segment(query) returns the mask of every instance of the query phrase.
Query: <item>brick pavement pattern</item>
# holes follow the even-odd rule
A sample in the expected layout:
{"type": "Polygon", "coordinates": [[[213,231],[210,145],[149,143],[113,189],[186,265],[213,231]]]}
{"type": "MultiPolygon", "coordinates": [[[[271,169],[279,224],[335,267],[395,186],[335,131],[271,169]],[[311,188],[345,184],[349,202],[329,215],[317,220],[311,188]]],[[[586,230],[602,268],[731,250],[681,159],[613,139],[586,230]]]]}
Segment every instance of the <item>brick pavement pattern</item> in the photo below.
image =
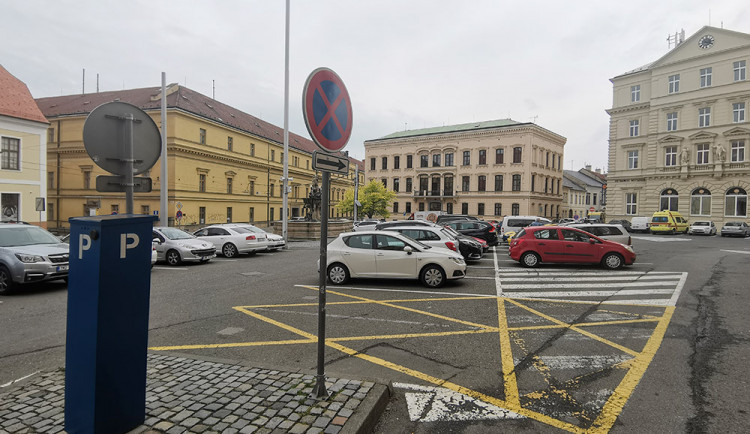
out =
{"type": "MultiPolygon", "coordinates": [[[[334,434],[340,432],[373,387],[373,382],[327,378],[326,385],[331,397],[324,402],[309,397],[316,382],[316,376],[157,354],[148,354],[145,424],[130,433],[212,433],[233,434],[282,432],[334,434]]],[[[61,370],[39,374],[11,391],[0,394],[0,433],[55,433],[64,431],[65,371],[61,370]]]]}

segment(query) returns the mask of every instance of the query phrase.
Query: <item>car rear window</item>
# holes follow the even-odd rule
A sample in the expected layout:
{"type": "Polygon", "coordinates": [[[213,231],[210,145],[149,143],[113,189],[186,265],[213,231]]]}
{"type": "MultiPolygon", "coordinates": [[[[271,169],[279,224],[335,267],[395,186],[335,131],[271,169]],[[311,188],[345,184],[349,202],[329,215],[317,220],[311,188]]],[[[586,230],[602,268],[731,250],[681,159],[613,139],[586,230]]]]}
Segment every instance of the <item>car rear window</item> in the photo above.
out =
{"type": "Polygon", "coordinates": [[[509,219],[508,222],[507,226],[510,227],[525,227],[530,225],[533,221],[534,220],[526,219],[509,219]]]}
{"type": "Polygon", "coordinates": [[[559,239],[557,229],[544,229],[542,230],[538,230],[534,232],[534,237],[538,239],[552,239],[556,240],[559,239]]]}
{"type": "Polygon", "coordinates": [[[348,246],[352,248],[367,249],[372,249],[372,235],[357,235],[355,236],[350,236],[343,239],[344,243],[348,246]]]}
{"type": "Polygon", "coordinates": [[[707,222],[696,222],[692,225],[697,226],[709,226],[709,223],[707,222]]]}

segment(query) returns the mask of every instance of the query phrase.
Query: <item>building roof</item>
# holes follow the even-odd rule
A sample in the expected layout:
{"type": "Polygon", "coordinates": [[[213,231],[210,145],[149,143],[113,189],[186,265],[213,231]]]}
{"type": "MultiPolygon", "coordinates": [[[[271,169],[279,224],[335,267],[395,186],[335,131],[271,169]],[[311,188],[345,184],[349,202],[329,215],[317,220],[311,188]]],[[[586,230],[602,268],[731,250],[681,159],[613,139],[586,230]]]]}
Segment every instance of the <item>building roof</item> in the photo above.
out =
{"type": "Polygon", "coordinates": [[[564,170],[564,179],[568,178],[572,181],[580,185],[584,185],[598,188],[607,183],[601,180],[597,180],[577,171],[569,170],[564,170]]]}
{"type": "Polygon", "coordinates": [[[567,177],[565,175],[563,178],[563,187],[575,190],[585,191],[585,189],[574,182],[567,177]]]}
{"type": "MultiPolygon", "coordinates": [[[[283,145],[283,129],[183,86],[171,83],[167,88],[166,109],[178,109],[195,115],[283,145]]],[[[161,87],[154,87],[42,98],[36,100],[43,113],[50,118],[88,114],[99,105],[113,101],[120,101],[135,105],[145,111],[161,110],[161,87]]],[[[289,131],[289,147],[310,153],[320,148],[312,141],[289,131]]],[[[360,166],[360,170],[364,170],[364,163],[349,156],[349,161],[360,166]]]]}
{"type": "Polygon", "coordinates": [[[42,112],[35,102],[27,86],[21,81],[11,74],[0,64],[0,95],[3,95],[0,99],[0,115],[44,123],[48,123],[48,121],[42,113],[42,112]]]}
{"type": "Polygon", "coordinates": [[[522,124],[511,119],[500,119],[495,120],[445,126],[403,131],[393,133],[377,139],[378,140],[401,138],[449,133],[470,131],[520,125],[522,124]]]}

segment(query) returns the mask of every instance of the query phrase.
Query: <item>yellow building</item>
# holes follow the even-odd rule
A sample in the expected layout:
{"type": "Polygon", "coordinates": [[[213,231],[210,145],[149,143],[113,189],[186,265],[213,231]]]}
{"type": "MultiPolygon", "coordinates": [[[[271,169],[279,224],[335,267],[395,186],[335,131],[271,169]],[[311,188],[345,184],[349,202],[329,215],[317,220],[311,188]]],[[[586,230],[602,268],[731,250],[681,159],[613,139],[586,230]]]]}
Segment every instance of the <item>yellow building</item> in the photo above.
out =
{"type": "MultiPolygon", "coordinates": [[[[182,86],[171,84],[167,89],[168,214],[171,225],[190,226],[230,222],[249,222],[267,224],[282,217],[283,193],[283,129],[182,86]]],[[[125,193],[103,193],[96,191],[96,176],[109,174],[95,164],[84,148],[82,130],[88,113],[101,104],[113,101],[127,102],[145,110],[160,127],[161,87],[146,88],[36,99],[39,106],[51,123],[49,133],[47,183],[49,202],[47,217],[50,228],[67,229],[69,217],[125,212],[125,193]]],[[[312,152],[318,148],[312,141],[290,132],[288,161],[290,182],[289,217],[303,216],[303,200],[307,196],[316,173],[311,168],[312,152]]],[[[142,175],[153,179],[153,192],[134,194],[134,213],[153,214],[160,210],[160,158],[149,172],[142,175]]],[[[330,217],[344,217],[333,207],[343,198],[345,190],[353,188],[355,168],[359,163],[361,183],[364,179],[361,162],[350,158],[350,176],[331,175],[330,217]]]]}
{"type": "Polygon", "coordinates": [[[41,212],[46,194],[45,174],[46,170],[46,132],[49,124],[35,103],[26,85],[0,66],[0,143],[1,147],[0,170],[0,213],[2,221],[23,221],[44,226],[43,216],[41,212]]]}

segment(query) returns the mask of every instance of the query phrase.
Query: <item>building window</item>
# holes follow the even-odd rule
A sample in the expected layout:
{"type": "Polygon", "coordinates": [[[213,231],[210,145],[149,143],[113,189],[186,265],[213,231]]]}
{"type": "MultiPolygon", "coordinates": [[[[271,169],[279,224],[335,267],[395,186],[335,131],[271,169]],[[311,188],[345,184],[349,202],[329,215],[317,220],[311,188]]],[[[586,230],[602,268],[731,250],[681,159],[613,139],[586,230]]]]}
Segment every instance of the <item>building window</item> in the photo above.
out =
{"type": "Polygon", "coordinates": [[[400,169],[400,156],[394,156],[394,169],[400,169]]]}
{"type": "Polygon", "coordinates": [[[536,176],[537,175],[533,174],[531,176],[531,184],[530,189],[533,193],[535,190],[535,182],[536,176]]]}
{"type": "Polygon", "coordinates": [[[202,128],[200,128],[199,131],[199,143],[202,144],[206,144],[206,130],[202,128]]]}
{"type": "Polygon", "coordinates": [[[252,143],[250,145],[250,156],[255,156],[255,145],[256,144],[252,143]]]}
{"type": "Polygon", "coordinates": [[[424,211],[425,209],[425,203],[423,202],[419,202],[418,205],[418,210],[420,211],[424,211]]]}
{"type": "Polygon", "coordinates": [[[747,217],[747,194],[745,190],[735,186],[727,191],[725,199],[725,217],[747,217]]]}
{"type": "Polygon", "coordinates": [[[400,186],[399,178],[394,178],[393,183],[393,191],[395,192],[399,192],[400,186]]]}
{"type": "Polygon", "coordinates": [[[745,120],[745,105],[744,101],[739,103],[733,103],[733,122],[736,123],[744,122],[745,120]]]}
{"type": "Polygon", "coordinates": [[[478,191],[486,191],[486,176],[484,175],[480,175],[478,178],[478,191]]]}
{"type": "Polygon", "coordinates": [[[274,214],[274,208],[270,208],[269,210],[270,212],[269,217],[269,221],[273,221],[275,219],[274,214]]]}
{"type": "Polygon", "coordinates": [[[679,86],[680,76],[681,75],[677,74],[668,77],[668,93],[671,94],[679,92],[679,86]]]}
{"type": "Polygon", "coordinates": [[[253,180],[250,180],[249,183],[248,189],[249,195],[254,196],[255,194],[255,185],[253,180]]]}
{"type": "Polygon", "coordinates": [[[275,184],[270,184],[269,188],[269,192],[268,193],[270,197],[274,197],[275,193],[275,184]]]}
{"type": "Polygon", "coordinates": [[[461,208],[461,213],[464,214],[468,214],[468,203],[462,203],[461,208]]]}
{"type": "Polygon", "coordinates": [[[676,131],[677,129],[677,124],[678,116],[677,112],[667,113],[667,131],[676,131]]]}
{"type": "MultiPolygon", "coordinates": [[[[16,222],[20,221],[19,209],[20,199],[20,194],[14,193],[2,193],[0,196],[0,208],[2,211],[2,221],[6,222],[9,221],[16,222]]],[[[11,238],[15,240],[15,236],[11,238]]]]}
{"type": "Polygon", "coordinates": [[[631,86],[631,102],[636,102],[640,101],[640,92],[641,88],[640,85],[635,85],[631,86]]]}
{"type": "Polygon", "coordinates": [[[410,177],[408,178],[406,178],[406,192],[412,192],[412,178],[410,177]]]}
{"type": "Polygon", "coordinates": [[[498,148],[497,150],[496,148],[496,153],[495,164],[503,164],[504,162],[504,149],[502,148],[498,148]]]}
{"type": "Polygon", "coordinates": [[[381,180],[384,187],[387,189],[387,178],[382,178],[382,180],[381,180]]]}
{"type": "Polygon", "coordinates": [[[741,60],[743,61],[738,61],[733,63],[734,77],[734,81],[744,81],[746,78],[746,60],[741,60]]]}
{"type": "Polygon", "coordinates": [[[49,190],[54,189],[54,178],[55,172],[48,172],[47,181],[47,187],[49,190]]]}
{"type": "Polygon", "coordinates": [[[486,150],[479,150],[479,165],[486,165],[486,150]]]}
{"type": "Polygon", "coordinates": [[[516,203],[513,203],[511,207],[511,215],[516,216],[520,215],[520,204],[516,203]]]}
{"type": "Polygon", "coordinates": [[[661,192],[660,199],[660,206],[659,211],[678,211],[678,194],[675,190],[671,189],[666,189],[661,192]]]}
{"type": "Polygon", "coordinates": [[[48,131],[47,142],[51,144],[52,143],[55,141],[55,129],[52,127],[48,129],[48,131]]]}
{"type": "Polygon", "coordinates": [[[227,194],[232,194],[233,180],[232,178],[227,178],[227,194]]]}
{"type": "Polygon", "coordinates": [[[251,223],[255,221],[255,209],[254,207],[250,207],[249,210],[249,220],[251,223]]]}
{"type": "Polygon", "coordinates": [[[440,167],[441,165],[441,154],[436,154],[432,155],[432,167],[440,167]]]}
{"type": "Polygon", "coordinates": [[[690,214],[696,216],[711,216],[711,193],[707,189],[701,188],[696,188],[691,194],[691,199],[690,214]]]}
{"type": "Polygon", "coordinates": [[[371,171],[375,171],[376,170],[375,166],[376,162],[376,160],[374,157],[370,159],[370,169],[371,171]]]}
{"type": "Polygon", "coordinates": [[[670,146],[665,148],[665,166],[669,167],[678,165],[677,164],[677,147],[675,146],[670,146]]]}
{"type": "Polygon", "coordinates": [[[228,151],[233,151],[233,137],[229,136],[228,135],[227,146],[228,151]]]}
{"type": "Polygon", "coordinates": [[[47,220],[49,220],[51,221],[56,219],[54,209],[54,203],[51,202],[47,204],[47,220]]]}
{"type": "Polygon", "coordinates": [[[513,152],[513,163],[521,163],[522,161],[522,147],[514,147],[513,152]]]}
{"type": "Polygon", "coordinates": [[[710,107],[699,108],[699,127],[706,127],[710,126],[710,114],[711,112],[710,107]]]}
{"type": "Polygon", "coordinates": [[[629,131],[630,137],[635,137],[639,135],[639,120],[631,120],[630,122],[630,126],[629,131]]]}
{"type": "Polygon", "coordinates": [[[696,160],[696,164],[700,165],[709,163],[709,149],[710,147],[708,143],[698,144],[697,147],[696,160]]]}
{"type": "Polygon", "coordinates": [[[445,156],[445,165],[446,167],[450,167],[454,166],[454,154],[452,153],[446,153],[445,156]]]}
{"type": "Polygon", "coordinates": [[[469,192],[470,190],[470,177],[468,176],[462,176],[462,191],[465,192],[469,192]]]}
{"type": "Polygon", "coordinates": [[[628,151],[628,169],[637,169],[638,167],[638,152],[639,151],[636,150],[632,151],[628,151]]]}
{"type": "Polygon", "coordinates": [[[381,169],[383,170],[387,170],[388,168],[388,160],[387,156],[385,156],[381,158],[381,169]]]}
{"type": "Polygon", "coordinates": [[[393,213],[399,213],[399,204],[398,202],[394,202],[393,205],[393,213]]]}
{"type": "Polygon", "coordinates": [[[429,156],[427,155],[421,155],[420,158],[420,167],[424,168],[429,167],[429,156]]]}
{"type": "Polygon", "coordinates": [[[502,216],[502,204],[500,203],[495,203],[494,206],[494,215],[497,216],[502,216]]]}
{"type": "Polygon", "coordinates": [[[637,194],[635,193],[627,193],[626,196],[626,215],[636,215],[637,211],[637,194]]]}
{"type": "Polygon", "coordinates": [[[119,214],[120,210],[119,209],[119,204],[112,204],[111,207],[111,214],[114,215],[119,214]]]}
{"type": "Polygon", "coordinates": [[[466,165],[470,165],[470,151],[464,151],[463,154],[463,162],[462,164],[466,166],[466,165]]]}
{"type": "Polygon", "coordinates": [[[226,210],[226,221],[227,223],[231,223],[233,221],[232,218],[232,211],[233,211],[232,207],[227,207],[226,210]]]}
{"type": "Polygon", "coordinates": [[[477,206],[477,215],[480,216],[484,216],[485,212],[485,204],[483,203],[478,203],[477,206]]]}
{"type": "Polygon", "coordinates": [[[708,68],[704,68],[700,69],[700,87],[702,88],[706,87],[710,87],[712,83],[712,68],[710,67],[706,67],[708,68]]]}
{"type": "Polygon", "coordinates": [[[7,137],[2,137],[2,148],[1,168],[5,170],[19,170],[20,139],[7,137]]]}
{"type": "Polygon", "coordinates": [[[91,188],[91,172],[90,170],[86,170],[84,171],[83,172],[83,189],[87,190],[91,188]]]}
{"type": "Polygon", "coordinates": [[[512,191],[520,191],[521,189],[521,176],[520,174],[516,174],[512,176],[512,191]]]}
{"type": "Polygon", "coordinates": [[[406,168],[412,168],[413,166],[413,156],[411,155],[407,155],[407,163],[406,168]]]}
{"type": "Polygon", "coordinates": [[[405,205],[405,212],[407,213],[411,213],[411,202],[406,202],[405,205]]]}
{"type": "Polygon", "coordinates": [[[745,162],[745,144],[744,140],[736,140],[731,142],[731,162],[745,162]]]}
{"type": "Polygon", "coordinates": [[[495,175],[495,191],[498,192],[503,191],[503,175],[495,175]]]}
{"type": "Polygon", "coordinates": [[[206,175],[204,174],[199,174],[199,192],[205,192],[206,190],[206,175]]]}

